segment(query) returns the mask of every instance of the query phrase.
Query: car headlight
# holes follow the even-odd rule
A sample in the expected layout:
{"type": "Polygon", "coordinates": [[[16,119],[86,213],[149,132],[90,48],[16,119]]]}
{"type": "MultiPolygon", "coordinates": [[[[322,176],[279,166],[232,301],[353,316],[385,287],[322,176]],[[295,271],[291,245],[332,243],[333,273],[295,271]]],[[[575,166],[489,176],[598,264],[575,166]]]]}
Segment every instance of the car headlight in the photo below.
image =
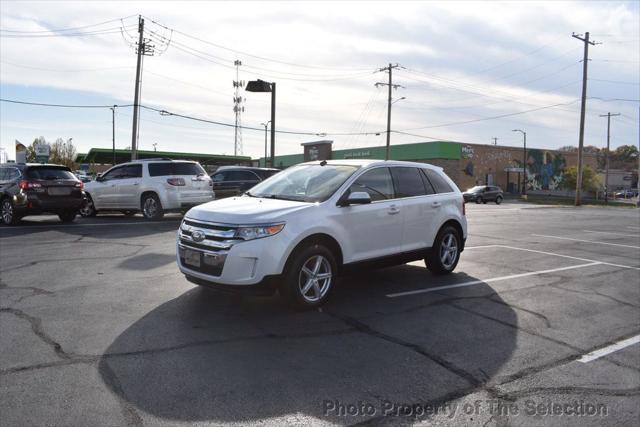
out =
{"type": "Polygon", "coordinates": [[[251,240],[266,237],[272,236],[278,233],[283,229],[285,224],[271,224],[267,225],[256,226],[246,227],[239,227],[236,231],[235,237],[240,239],[247,240],[251,240]]]}

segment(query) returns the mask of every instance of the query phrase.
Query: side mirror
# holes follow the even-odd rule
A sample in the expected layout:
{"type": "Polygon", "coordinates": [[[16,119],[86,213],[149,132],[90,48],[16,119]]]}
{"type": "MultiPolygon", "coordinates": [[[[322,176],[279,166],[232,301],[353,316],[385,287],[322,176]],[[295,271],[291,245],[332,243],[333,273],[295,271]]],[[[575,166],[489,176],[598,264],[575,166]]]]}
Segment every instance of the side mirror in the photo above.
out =
{"type": "Polygon", "coordinates": [[[103,181],[104,179],[102,175],[102,173],[98,173],[100,174],[97,174],[95,180],[99,182],[103,181]]]}
{"type": "Polygon", "coordinates": [[[349,195],[346,199],[343,204],[345,206],[354,205],[371,204],[371,199],[370,195],[366,192],[354,192],[349,194],[349,195]]]}

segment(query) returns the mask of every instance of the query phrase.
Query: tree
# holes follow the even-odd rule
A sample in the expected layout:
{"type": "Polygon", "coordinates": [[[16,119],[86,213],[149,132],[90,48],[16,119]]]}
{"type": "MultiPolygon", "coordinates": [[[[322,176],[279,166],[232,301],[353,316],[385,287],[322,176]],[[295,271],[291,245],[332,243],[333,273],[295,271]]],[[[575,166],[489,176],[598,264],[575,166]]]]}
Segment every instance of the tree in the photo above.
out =
{"type": "Polygon", "coordinates": [[[76,168],[74,159],[77,151],[70,138],[65,142],[62,138],[58,138],[51,146],[49,162],[52,163],[64,165],[72,169],[76,168]]]}
{"type": "MultiPolygon", "coordinates": [[[[585,165],[582,172],[582,191],[587,191],[596,192],[600,187],[600,179],[590,167],[585,165]]],[[[566,190],[576,190],[577,172],[577,166],[572,166],[566,168],[563,174],[561,185],[562,188],[566,190]]]]}

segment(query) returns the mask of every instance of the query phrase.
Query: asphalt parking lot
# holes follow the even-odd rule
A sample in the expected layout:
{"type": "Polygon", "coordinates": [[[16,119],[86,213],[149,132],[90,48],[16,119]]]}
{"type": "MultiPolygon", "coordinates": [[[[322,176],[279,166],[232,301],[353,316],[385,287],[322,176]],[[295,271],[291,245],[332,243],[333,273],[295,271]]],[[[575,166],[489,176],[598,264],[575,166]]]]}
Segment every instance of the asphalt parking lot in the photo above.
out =
{"type": "Polygon", "coordinates": [[[291,310],[278,298],[251,298],[217,293],[196,287],[185,280],[175,265],[175,234],[180,216],[169,216],[158,222],[144,222],[141,217],[101,216],[64,226],[52,217],[28,217],[19,226],[0,228],[0,401],[2,425],[284,425],[334,424],[545,425],[637,425],[640,413],[640,215],[637,209],[559,208],[509,203],[497,205],[468,205],[469,239],[455,274],[434,278],[420,262],[344,277],[327,305],[322,310],[299,312],[291,310]]]}

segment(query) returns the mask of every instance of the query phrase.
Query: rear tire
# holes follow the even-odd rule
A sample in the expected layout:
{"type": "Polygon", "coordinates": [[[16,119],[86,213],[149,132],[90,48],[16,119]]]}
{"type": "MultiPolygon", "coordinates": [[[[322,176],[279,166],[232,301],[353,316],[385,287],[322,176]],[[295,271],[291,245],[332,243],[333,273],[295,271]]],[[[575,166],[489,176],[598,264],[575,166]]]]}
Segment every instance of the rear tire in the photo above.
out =
{"type": "Polygon", "coordinates": [[[0,205],[0,214],[3,225],[16,225],[20,218],[16,213],[14,208],[13,203],[8,197],[1,200],[0,205]]]}
{"type": "Polygon", "coordinates": [[[478,196],[475,201],[476,201],[477,204],[483,203],[483,201],[482,197],[478,196]]]}
{"type": "Polygon", "coordinates": [[[501,204],[501,203],[503,199],[503,197],[501,196],[497,196],[495,202],[497,205],[501,204]]]}
{"type": "Polygon", "coordinates": [[[97,209],[96,211],[92,198],[88,193],[86,196],[86,201],[82,208],[78,211],[82,217],[95,217],[97,213],[97,209]]]}
{"type": "Polygon", "coordinates": [[[434,244],[425,258],[425,264],[432,274],[437,275],[449,274],[455,269],[460,257],[461,237],[455,227],[448,225],[441,229],[436,237],[434,244]]]}
{"type": "Polygon", "coordinates": [[[141,210],[143,215],[145,219],[150,220],[158,220],[163,218],[164,212],[160,200],[156,194],[147,194],[142,197],[141,204],[141,210]]]}
{"type": "Polygon", "coordinates": [[[58,215],[60,219],[63,223],[70,223],[74,221],[77,215],[78,214],[74,211],[69,211],[65,212],[62,212],[58,214],[58,215]]]}
{"type": "Polygon", "coordinates": [[[280,294],[287,299],[290,304],[299,309],[309,309],[318,307],[325,303],[334,287],[337,276],[337,265],[334,256],[330,250],[324,246],[316,243],[297,251],[292,256],[285,270],[280,288],[280,294]]]}

